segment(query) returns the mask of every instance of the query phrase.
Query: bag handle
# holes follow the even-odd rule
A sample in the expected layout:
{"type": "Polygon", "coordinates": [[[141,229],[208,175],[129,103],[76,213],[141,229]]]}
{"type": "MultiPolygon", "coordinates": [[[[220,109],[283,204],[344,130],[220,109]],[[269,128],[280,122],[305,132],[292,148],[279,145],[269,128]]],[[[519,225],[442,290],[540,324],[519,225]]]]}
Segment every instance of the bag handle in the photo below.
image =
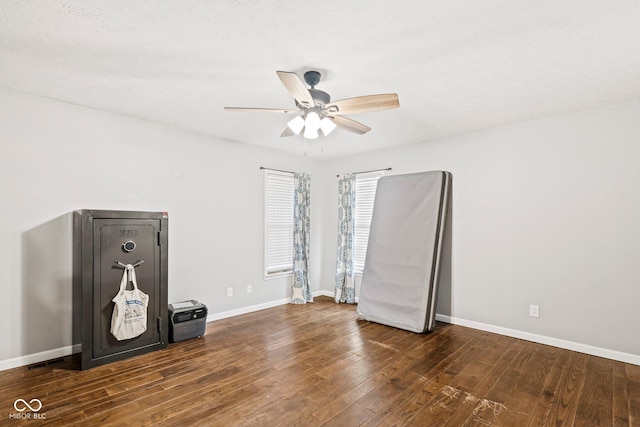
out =
{"type": "Polygon", "coordinates": [[[130,264],[126,264],[124,267],[123,275],[121,280],[120,287],[118,294],[119,295],[125,291],[129,281],[132,283],[134,290],[138,290],[136,275],[134,266],[130,264]]]}
{"type": "MultiPolygon", "coordinates": [[[[144,262],[145,261],[140,259],[133,264],[125,264],[119,261],[116,262],[116,263],[119,267],[124,269],[127,270],[128,266],[132,266],[134,268],[144,263],[144,262]]],[[[130,277],[131,276],[129,273],[129,279],[127,280],[131,280],[130,277]]]]}

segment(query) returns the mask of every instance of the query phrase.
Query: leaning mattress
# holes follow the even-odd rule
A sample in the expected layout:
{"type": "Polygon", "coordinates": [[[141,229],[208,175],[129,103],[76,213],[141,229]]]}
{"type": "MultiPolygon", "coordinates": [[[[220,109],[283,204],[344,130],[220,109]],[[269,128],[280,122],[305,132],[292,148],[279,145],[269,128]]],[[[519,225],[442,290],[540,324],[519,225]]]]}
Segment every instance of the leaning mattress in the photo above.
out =
{"type": "Polygon", "coordinates": [[[431,331],[435,324],[435,309],[440,271],[442,242],[445,230],[451,173],[443,171],[418,173],[383,177],[378,181],[357,311],[359,318],[419,333],[431,331]]]}

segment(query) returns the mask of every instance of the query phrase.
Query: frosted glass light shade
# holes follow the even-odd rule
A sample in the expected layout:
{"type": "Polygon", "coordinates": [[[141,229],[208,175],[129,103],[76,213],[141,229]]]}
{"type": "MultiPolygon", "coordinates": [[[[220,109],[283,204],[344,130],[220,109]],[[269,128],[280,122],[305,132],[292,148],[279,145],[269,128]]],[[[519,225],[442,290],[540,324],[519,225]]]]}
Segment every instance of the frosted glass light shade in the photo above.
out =
{"type": "Polygon", "coordinates": [[[336,128],[336,124],[330,118],[326,117],[320,118],[316,111],[310,111],[304,116],[297,116],[290,120],[287,124],[290,130],[299,135],[304,129],[303,136],[308,139],[315,139],[319,137],[319,130],[322,130],[324,136],[328,135],[336,128]]]}
{"type": "Polygon", "coordinates": [[[303,133],[304,138],[311,139],[315,139],[319,137],[318,129],[310,127],[305,127],[304,134],[303,133]]]}
{"type": "Polygon", "coordinates": [[[320,125],[320,118],[319,116],[316,112],[312,111],[306,115],[305,123],[305,127],[309,128],[314,128],[315,130],[319,129],[320,125]]]}
{"type": "Polygon", "coordinates": [[[303,136],[308,139],[315,139],[319,137],[318,131],[320,127],[320,117],[316,112],[312,111],[306,115],[304,132],[303,136]]]}
{"type": "Polygon", "coordinates": [[[324,117],[320,122],[320,128],[325,136],[329,135],[337,126],[336,125],[332,120],[327,117],[324,117]]]}
{"type": "Polygon", "coordinates": [[[299,135],[302,129],[305,125],[305,120],[300,116],[296,116],[291,120],[287,123],[288,127],[297,135],[299,135]]]}

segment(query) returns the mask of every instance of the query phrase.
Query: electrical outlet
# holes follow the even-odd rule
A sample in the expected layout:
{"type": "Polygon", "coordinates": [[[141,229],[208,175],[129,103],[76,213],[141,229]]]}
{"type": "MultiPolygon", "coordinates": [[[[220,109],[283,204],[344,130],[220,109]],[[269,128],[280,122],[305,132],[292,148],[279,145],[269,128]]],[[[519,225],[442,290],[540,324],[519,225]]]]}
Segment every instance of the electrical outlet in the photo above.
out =
{"type": "Polygon", "coordinates": [[[530,305],[530,309],[529,314],[531,317],[539,318],[539,306],[537,305],[530,305]]]}
{"type": "Polygon", "coordinates": [[[232,297],[233,295],[233,289],[232,287],[228,287],[227,290],[227,297],[232,297]]]}
{"type": "Polygon", "coordinates": [[[252,285],[250,284],[249,283],[246,287],[247,293],[250,293],[248,294],[252,293],[252,285]]]}

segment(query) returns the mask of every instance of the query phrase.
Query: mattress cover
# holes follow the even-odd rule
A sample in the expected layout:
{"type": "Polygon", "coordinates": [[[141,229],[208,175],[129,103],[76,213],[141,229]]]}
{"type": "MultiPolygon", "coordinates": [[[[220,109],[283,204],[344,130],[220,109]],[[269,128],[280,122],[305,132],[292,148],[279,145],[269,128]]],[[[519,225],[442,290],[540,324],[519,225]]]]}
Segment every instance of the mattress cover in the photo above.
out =
{"type": "Polygon", "coordinates": [[[442,243],[446,221],[451,175],[445,171],[428,172],[381,177],[378,182],[357,311],[359,318],[420,333],[432,330],[435,325],[435,307],[440,271],[442,243]]]}

